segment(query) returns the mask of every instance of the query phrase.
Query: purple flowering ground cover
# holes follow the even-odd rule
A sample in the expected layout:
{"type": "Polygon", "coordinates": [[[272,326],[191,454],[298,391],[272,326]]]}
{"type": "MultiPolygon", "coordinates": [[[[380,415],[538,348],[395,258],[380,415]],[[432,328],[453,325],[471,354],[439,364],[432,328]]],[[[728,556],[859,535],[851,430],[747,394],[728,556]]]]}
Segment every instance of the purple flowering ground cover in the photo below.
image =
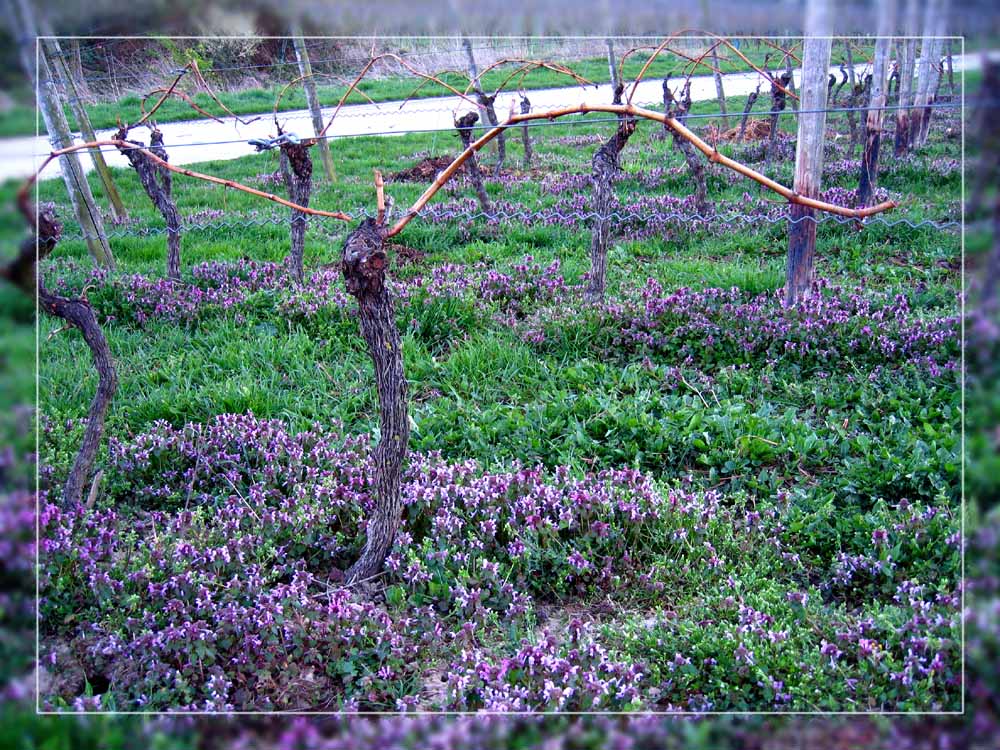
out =
{"type": "MultiPolygon", "coordinates": [[[[79,341],[43,320],[39,403],[41,706],[54,710],[669,711],[955,710],[961,706],[960,308],[958,233],[922,228],[822,224],[814,296],[799,310],[781,306],[785,226],[769,223],[785,209],[715,169],[709,183],[718,214],[745,213],[736,223],[693,220],[685,167],[668,142],[640,131],[615,190],[623,213],[610,255],[609,296],[600,304],[583,303],[589,234],[585,147],[551,131],[536,168],[487,181],[498,215],[472,218],[467,185],[456,184],[399,238],[414,252],[396,253],[391,270],[411,395],[412,438],[403,481],[404,522],[374,597],[342,586],[342,573],[359,554],[373,489],[369,461],[378,428],[370,365],[336,262],[344,228],[314,221],[307,234],[305,283],[296,286],[285,271],[286,227],[249,222],[244,232],[209,225],[185,234],[183,278],[162,278],[162,235],[133,235],[118,242],[119,271],[95,272],[78,240],[66,241],[42,271],[53,290],[87,294],[107,332],[121,380],[98,465],[103,477],[94,503],[65,508],[57,498],[80,438],[94,379],[79,341]]],[[[396,746],[469,741],[504,747],[507,730],[538,739],[536,725],[437,724],[356,728],[299,723],[222,737],[248,746],[349,747],[349,737],[396,746]]],[[[935,135],[926,153],[886,168],[881,187],[919,217],[948,218],[960,186],[954,143],[935,135]]],[[[313,205],[363,205],[370,200],[370,164],[416,161],[435,148],[425,135],[372,144],[341,170],[342,182],[318,187],[313,205]]],[[[191,225],[219,220],[218,193],[185,183],[180,210],[191,225]]],[[[828,198],[849,204],[855,169],[847,155],[830,154],[828,198]]],[[[264,155],[222,165],[219,175],[264,185],[276,166],[264,155]]],[[[647,726],[594,725],[595,738],[645,737],[654,745],[676,733],[653,719],[647,726]]],[[[24,531],[34,497],[22,492],[8,521],[24,531]]],[[[250,217],[257,205],[230,195],[225,215],[250,217]]],[[[393,182],[390,191],[404,205],[422,186],[393,182]]],[[[139,208],[135,226],[153,223],[139,208]]],[[[126,196],[139,191],[123,174],[126,196]]]]}

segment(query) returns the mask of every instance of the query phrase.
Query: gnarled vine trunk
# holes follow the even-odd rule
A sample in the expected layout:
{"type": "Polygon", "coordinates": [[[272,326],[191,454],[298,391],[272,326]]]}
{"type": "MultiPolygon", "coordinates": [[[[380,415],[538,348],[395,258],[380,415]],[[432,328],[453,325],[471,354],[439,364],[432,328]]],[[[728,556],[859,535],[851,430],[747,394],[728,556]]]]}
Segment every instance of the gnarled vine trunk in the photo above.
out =
{"type": "Polygon", "coordinates": [[[359,558],[346,573],[347,583],[361,582],[378,574],[391,547],[400,522],[402,513],[401,484],[402,465],[407,452],[409,429],[406,380],[404,374],[400,335],[396,323],[392,297],[385,283],[386,256],[384,229],[372,219],[367,219],[347,237],[342,254],[342,265],[347,291],[358,300],[360,330],[368,346],[373,363],[380,413],[380,439],[373,452],[375,491],[375,506],[367,524],[365,545],[359,558]]]}
{"type": "Polygon", "coordinates": [[[596,301],[603,298],[606,290],[607,255],[610,240],[611,210],[613,202],[612,180],[620,168],[619,156],[635,129],[635,122],[632,117],[619,118],[619,125],[615,135],[599,148],[592,159],[592,181],[595,192],[595,209],[596,217],[592,235],[591,248],[591,267],[586,295],[589,300],[596,301]]]}
{"type": "Polygon", "coordinates": [[[787,88],[791,78],[787,72],[781,74],[779,80],[780,86],[772,84],[771,89],[772,106],[770,116],[770,127],[768,144],[765,159],[765,170],[773,160],[779,126],[780,113],[785,109],[787,97],[782,87],[787,88]]]}
{"type": "Polygon", "coordinates": [[[117,387],[117,377],[109,346],[87,299],[63,297],[50,293],[39,280],[38,287],[39,306],[47,313],[62,319],[72,326],[79,329],[91,353],[94,366],[98,374],[98,387],[89,409],[84,436],[63,490],[63,500],[67,505],[82,502],[84,488],[88,482],[103,436],[107,412],[117,387]]]}
{"type": "Polygon", "coordinates": [[[747,99],[742,115],[738,137],[738,141],[741,142],[744,140],[745,133],[749,115],[759,95],[760,84],[758,83],[756,90],[750,93],[747,99]]]}
{"type": "MultiPolygon", "coordinates": [[[[679,137],[670,128],[666,121],[663,126],[665,131],[673,133],[673,146],[683,154],[695,184],[695,201],[697,213],[703,217],[708,215],[710,209],[707,197],[707,189],[704,165],[696,153],[694,146],[687,140],[679,137]]],[[[690,81],[686,85],[681,100],[675,99],[669,87],[669,80],[665,77],[662,84],[664,108],[665,112],[672,115],[683,125],[691,105],[690,92],[690,81]]]]}
{"type": "Polygon", "coordinates": [[[833,92],[831,105],[836,108],[841,91],[847,83],[849,79],[848,71],[843,63],[839,66],[841,78],[833,92]]]}
{"type": "MultiPolygon", "coordinates": [[[[301,143],[283,143],[280,148],[280,168],[291,201],[299,205],[308,207],[311,194],[313,166],[308,146],[301,143]]],[[[295,281],[301,284],[304,278],[304,250],[305,234],[308,222],[308,215],[296,209],[290,209],[290,250],[288,260],[289,269],[295,281]]]]}
{"type": "MultiPolygon", "coordinates": [[[[66,321],[68,325],[79,329],[90,351],[98,377],[98,387],[88,412],[87,424],[82,441],[63,489],[62,498],[65,505],[80,503],[102,440],[107,412],[117,387],[117,377],[109,346],[90,304],[85,298],[68,298],[50,293],[38,277],[36,259],[41,260],[49,255],[61,236],[61,226],[49,211],[38,211],[37,236],[29,236],[22,242],[18,256],[2,268],[2,277],[32,296],[37,295],[39,307],[48,314],[66,321]]],[[[29,224],[35,224],[35,213],[26,198],[20,202],[20,208],[29,224]]]]}
{"type": "MultiPolygon", "coordinates": [[[[490,204],[483,181],[476,153],[472,152],[466,164],[467,172],[472,182],[482,211],[489,212],[490,204]]],[[[469,112],[454,122],[463,145],[467,149],[473,141],[472,127],[479,119],[477,112],[469,112]]]]}
{"type": "MultiPolygon", "coordinates": [[[[176,280],[180,279],[181,247],[181,231],[179,214],[175,202],[172,197],[172,181],[170,171],[154,162],[139,150],[118,146],[118,150],[126,157],[137,173],[143,188],[163,217],[166,224],[167,240],[167,277],[176,280]]],[[[168,156],[163,145],[163,134],[157,129],[153,128],[151,132],[149,150],[164,161],[168,161],[168,156]]],[[[116,134],[116,139],[144,148],[144,144],[137,141],[127,140],[127,129],[123,127],[116,134]]]]}
{"type": "MultiPolygon", "coordinates": [[[[522,134],[525,157],[525,166],[530,168],[533,160],[533,154],[529,131],[529,127],[526,122],[522,127],[522,134]]],[[[520,103],[520,112],[527,115],[531,110],[531,104],[527,97],[522,95],[520,103]]]]}

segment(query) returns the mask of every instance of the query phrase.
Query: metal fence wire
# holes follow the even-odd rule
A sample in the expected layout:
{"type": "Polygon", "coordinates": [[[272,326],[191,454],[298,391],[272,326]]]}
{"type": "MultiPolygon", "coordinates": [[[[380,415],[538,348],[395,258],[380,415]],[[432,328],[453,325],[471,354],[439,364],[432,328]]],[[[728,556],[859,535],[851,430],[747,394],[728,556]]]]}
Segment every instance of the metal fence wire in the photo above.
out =
{"type": "MultiPolygon", "coordinates": [[[[959,218],[934,219],[878,215],[859,220],[830,214],[809,215],[793,220],[786,209],[767,212],[713,211],[706,213],[649,209],[635,210],[622,207],[603,217],[618,225],[649,229],[675,225],[697,230],[763,223],[774,225],[811,221],[817,224],[898,227],[913,229],[954,230],[963,226],[959,218]]],[[[488,211],[444,205],[431,205],[418,212],[416,219],[433,222],[459,221],[482,222],[488,225],[517,223],[531,225],[542,224],[572,227],[588,224],[602,217],[596,211],[553,208],[526,209],[496,208],[488,211]]],[[[402,127],[388,130],[323,135],[319,139],[332,141],[340,138],[431,133],[455,133],[455,127],[410,128],[407,124],[413,113],[455,113],[473,106],[454,97],[459,107],[434,106],[422,107],[417,99],[410,99],[400,106],[397,102],[351,105],[337,113],[337,119],[383,117],[402,127]]],[[[254,212],[218,220],[187,220],[182,223],[181,232],[239,232],[251,227],[286,227],[289,220],[287,212],[268,215],[254,212]]],[[[549,120],[534,120],[509,126],[532,128],[591,126],[619,122],[619,117],[590,112],[549,120]]],[[[868,112],[868,106],[831,106],[820,109],[795,109],[773,110],[763,95],[747,115],[786,117],[819,112],[835,115],[868,112]]],[[[249,151],[270,145],[267,138],[233,138],[227,139],[166,143],[165,149],[199,148],[246,143],[249,151]]],[[[150,237],[168,233],[164,225],[128,223],[110,228],[108,238],[150,237]]],[[[342,232],[345,224],[323,217],[313,216],[308,219],[313,230],[342,232]]],[[[929,103],[925,108],[935,110],[960,110],[964,105],[959,99],[929,103]]],[[[723,112],[692,112],[683,118],[684,122],[721,119],[723,112]]],[[[312,119],[307,110],[276,114],[281,123],[312,119]]],[[[234,66],[216,71],[284,67],[295,63],[286,61],[264,65],[234,66]]],[[[87,238],[77,225],[68,224],[62,239],[82,240],[87,238]]],[[[636,106],[662,111],[663,101],[643,101],[636,106]]],[[[536,106],[531,111],[539,113],[560,109],[562,105],[536,106]]],[[[481,133],[493,128],[484,118],[473,129],[481,133]]],[[[882,111],[909,110],[913,107],[886,104],[882,111]]],[[[356,217],[372,216],[370,209],[361,208],[351,214],[356,217]]],[[[727,142],[729,146],[750,147],[755,142],[727,142]]],[[[728,112],[728,118],[740,121],[742,113],[728,112]]],[[[100,147],[100,151],[116,153],[115,147],[100,147]]],[[[258,116],[270,120],[271,113],[258,116]]],[[[313,64],[334,61],[320,59],[313,64]]],[[[294,137],[286,130],[285,138],[294,137]]],[[[712,134],[705,137],[711,143],[712,134]]]]}

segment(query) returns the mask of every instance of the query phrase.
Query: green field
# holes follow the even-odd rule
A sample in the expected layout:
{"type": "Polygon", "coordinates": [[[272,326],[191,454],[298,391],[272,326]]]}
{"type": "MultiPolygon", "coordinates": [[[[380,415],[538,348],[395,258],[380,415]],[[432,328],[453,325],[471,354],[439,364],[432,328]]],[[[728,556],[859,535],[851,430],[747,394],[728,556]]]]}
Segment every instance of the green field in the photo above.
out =
{"type": "MultiPolygon", "coordinates": [[[[615,232],[606,304],[584,305],[580,286],[589,266],[589,158],[614,124],[585,121],[532,128],[537,163],[525,172],[519,132],[510,134],[507,170],[486,187],[499,212],[543,212],[494,222],[476,216],[469,184],[450,185],[434,200],[458,216],[415,219],[396,240],[392,267],[413,422],[404,531],[376,603],[327,589],[361,547],[367,446],[378,428],[371,365],[336,267],[348,225],[313,219],[306,237],[307,284],[297,289],[279,271],[288,249],[287,212],[242,193],[175,176],[174,192],[185,223],[182,284],[163,287],[165,244],[161,221],[131,171],[115,171],[131,222],[111,229],[118,269],[95,276],[57,180],[43,181],[39,199],[56,204],[67,234],[43,269],[49,288],[87,294],[104,325],[120,377],[101,457],[104,487],[93,507],[55,511],[58,490],[74,456],[96,380],[80,337],[42,319],[39,375],[42,479],[48,491],[42,567],[42,650],[59,652],[61,682],[42,698],[50,706],[424,709],[528,706],[535,709],[948,710],[959,706],[959,428],[958,339],[960,239],[957,229],[822,222],[817,246],[818,306],[802,315],[779,306],[788,230],[758,187],[713,166],[707,186],[718,218],[704,225],[691,221],[691,183],[682,158],[653,123],[642,123],[626,149],[616,193],[629,217],[615,232]],[[209,627],[217,636],[193,649],[169,644],[173,627],[209,627]],[[255,647],[263,661],[242,665],[239,655],[255,647]]],[[[457,137],[445,133],[334,140],[337,183],[316,182],[311,206],[355,212],[374,208],[373,168],[389,173],[457,150],[457,137]]],[[[890,219],[945,221],[960,218],[960,142],[944,136],[958,115],[943,114],[924,149],[900,161],[885,150],[880,186],[903,204],[890,219]]],[[[272,191],[276,154],[199,165],[200,170],[272,191]]],[[[839,138],[828,153],[824,188],[854,189],[858,173],[839,138]]],[[[419,196],[423,183],[389,182],[387,191],[402,208],[419,196]]],[[[786,142],[767,174],[789,185],[794,159],[786,142]]],[[[723,144],[720,149],[763,169],[759,146],[723,144]]],[[[31,304],[3,290],[17,317],[30,320],[31,304]]],[[[5,336],[15,349],[32,350],[31,338],[13,328],[5,336]]],[[[10,387],[30,401],[31,379],[12,375],[10,387]]],[[[17,231],[18,219],[0,215],[0,230],[17,231]]]]}

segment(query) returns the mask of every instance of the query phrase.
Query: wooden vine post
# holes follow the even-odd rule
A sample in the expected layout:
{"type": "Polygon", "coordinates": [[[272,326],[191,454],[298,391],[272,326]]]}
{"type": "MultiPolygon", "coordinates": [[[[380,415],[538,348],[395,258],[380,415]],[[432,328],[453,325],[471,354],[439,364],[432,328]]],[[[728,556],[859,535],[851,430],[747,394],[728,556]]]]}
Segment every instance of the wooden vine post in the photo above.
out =
{"type": "MultiPolygon", "coordinates": [[[[806,23],[806,38],[804,42],[803,67],[794,182],[793,189],[796,195],[815,198],[819,195],[822,169],[825,122],[824,83],[830,63],[831,52],[829,0],[808,0],[806,23]]],[[[812,280],[817,225],[814,219],[815,211],[800,204],[790,206],[790,225],[786,277],[786,304],[790,306],[798,303],[808,296],[812,280]]]]}
{"type": "Polygon", "coordinates": [[[853,158],[854,149],[858,140],[857,115],[856,111],[860,106],[864,91],[864,78],[859,79],[856,74],[850,39],[844,39],[843,43],[846,68],[848,76],[849,92],[846,101],[846,117],[849,129],[849,140],[845,150],[847,159],[853,158]]]}
{"type": "Polygon", "coordinates": [[[913,102],[913,107],[910,112],[907,132],[910,148],[922,146],[922,123],[925,109],[930,104],[936,82],[932,80],[936,70],[941,47],[941,40],[935,35],[940,24],[937,16],[943,9],[941,0],[928,0],[924,13],[919,61],[917,65],[917,84],[913,102]]]}
{"type": "MultiPolygon", "coordinates": [[[[309,151],[310,142],[286,143],[280,145],[280,168],[289,196],[290,201],[304,207],[308,207],[311,195],[313,166],[309,151]]],[[[305,234],[308,222],[308,215],[300,210],[292,208],[290,218],[290,250],[288,260],[289,271],[296,282],[303,283],[304,277],[304,252],[305,234]]]]}
{"type": "MultiPolygon", "coordinates": [[[[296,26],[293,30],[293,46],[313,125],[315,135],[319,137],[324,131],[323,118],[314,76],[305,42],[301,34],[301,29],[296,26]]],[[[336,175],[328,140],[320,138],[317,142],[325,176],[329,182],[335,181],[336,175]]]]}
{"type": "Polygon", "coordinates": [[[886,0],[879,5],[878,38],[875,45],[872,71],[869,106],[865,121],[864,144],[859,182],[857,205],[861,207],[867,206],[871,201],[878,179],[879,154],[883,121],[883,110],[887,101],[887,81],[891,40],[889,36],[895,21],[895,12],[896,0],[886,0]]]}
{"type": "MultiPolygon", "coordinates": [[[[27,0],[6,0],[5,9],[17,33],[19,55],[22,66],[37,92],[39,109],[52,146],[60,150],[73,146],[73,139],[54,80],[53,74],[44,55],[37,55],[34,41],[39,35],[39,26],[35,17],[33,4],[27,0]]],[[[114,269],[114,259],[106,233],[101,213],[87,181],[78,154],[71,152],[60,157],[60,167],[64,183],[90,255],[98,265],[114,269]]]]}
{"type": "MultiPolygon", "coordinates": [[[[109,268],[116,267],[100,209],[94,197],[77,154],[70,154],[60,160],[61,169],[68,194],[90,254],[98,265],[109,268]]],[[[58,149],[66,148],[74,143],[63,111],[61,102],[45,58],[39,56],[39,107],[53,146],[58,149]]]]}
{"type": "Polygon", "coordinates": [[[910,144],[909,125],[910,120],[908,110],[913,105],[913,80],[917,41],[915,37],[917,32],[918,0],[907,0],[907,6],[904,18],[905,32],[909,39],[902,40],[900,44],[899,76],[899,93],[894,142],[894,156],[901,156],[907,152],[910,144]]]}
{"type": "Polygon", "coordinates": [[[77,37],[69,41],[71,73],[77,83],[78,90],[85,98],[89,100],[91,93],[84,74],[82,61],[80,41],[77,37]]]}
{"type": "MultiPolygon", "coordinates": [[[[94,142],[97,138],[73,75],[65,62],[63,52],[56,38],[43,39],[42,48],[57,79],[66,93],[66,97],[80,130],[84,140],[94,142]]],[[[96,148],[89,151],[91,158],[116,222],[124,220],[128,214],[115,184],[109,168],[100,149],[96,148]]],[[[77,42],[75,52],[79,55],[79,46],[77,42]]]]}
{"type": "Polygon", "coordinates": [[[945,40],[942,38],[946,32],[948,11],[947,0],[939,0],[929,3],[927,10],[929,18],[927,22],[927,32],[932,35],[927,74],[928,78],[925,94],[922,101],[923,107],[918,113],[916,131],[916,145],[921,146],[925,144],[928,136],[933,110],[931,106],[937,100],[943,72],[940,62],[945,40]]]}
{"type": "MultiPolygon", "coordinates": [[[[346,238],[342,255],[342,267],[347,291],[357,299],[360,331],[367,344],[373,363],[379,406],[379,441],[373,452],[375,502],[366,526],[366,540],[359,559],[346,572],[347,584],[363,582],[379,574],[386,556],[391,549],[402,516],[401,473],[408,446],[409,428],[407,384],[404,372],[400,335],[396,322],[393,298],[386,284],[387,253],[385,248],[386,228],[380,220],[368,218],[346,238]]],[[[384,217],[383,205],[380,194],[379,216],[384,217]]]]}
{"type": "Polygon", "coordinates": [[[787,50],[784,54],[785,71],[788,77],[788,81],[787,88],[789,93],[793,95],[791,99],[793,110],[798,111],[799,107],[795,83],[791,50],[787,50]]]}
{"type": "Polygon", "coordinates": [[[730,127],[722,76],[717,48],[717,44],[713,44],[711,50],[711,58],[713,70],[713,74],[716,90],[719,109],[721,116],[723,129],[727,131],[730,127]]]}
{"type": "Polygon", "coordinates": [[[608,37],[605,40],[609,70],[609,78],[611,85],[613,91],[617,89],[620,82],[614,49],[614,44],[612,38],[608,37]]]}
{"type": "Polygon", "coordinates": [[[949,90],[949,100],[954,101],[956,97],[955,81],[954,77],[953,50],[954,44],[953,40],[949,39],[946,44],[946,67],[949,90]]]}
{"type": "Polygon", "coordinates": [[[857,82],[850,39],[845,39],[842,41],[844,49],[844,58],[846,65],[850,87],[853,90],[857,82]]]}

